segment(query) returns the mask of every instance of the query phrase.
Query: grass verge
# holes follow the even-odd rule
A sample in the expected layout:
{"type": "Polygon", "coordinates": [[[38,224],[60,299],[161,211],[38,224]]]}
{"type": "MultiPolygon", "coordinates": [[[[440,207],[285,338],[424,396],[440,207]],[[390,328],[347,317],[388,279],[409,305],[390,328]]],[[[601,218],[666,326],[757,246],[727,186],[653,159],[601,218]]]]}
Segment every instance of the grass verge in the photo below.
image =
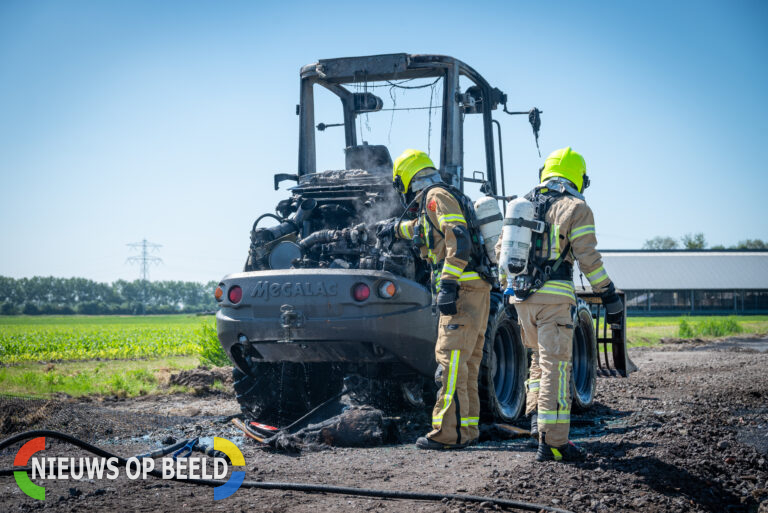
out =
{"type": "Polygon", "coordinates": [[[198,342],[197,351],[201,365],[224,366],[228,366],[232,364],[227,354],[222,347],[219,341],[216,328],[213,324],[204,323],[198,329],[196,333],[198,342]]]}
{"type": "Polygon", "coordinates": [[[140,360],[87,361],[65,362],[53,364],[25,363],[9,366],[0,367],[0,388],[2,394],[32,397],[49,397],[56,394],[65,394],[75,397],[90,395],[115,395],[119,397],[132,397],[142,395],[162,393],[187,392],[184,387],[169,386],[168,382],[172,372],[196,367],[198,362],[197,356],[182,356],[157,359],[140,360]]]}

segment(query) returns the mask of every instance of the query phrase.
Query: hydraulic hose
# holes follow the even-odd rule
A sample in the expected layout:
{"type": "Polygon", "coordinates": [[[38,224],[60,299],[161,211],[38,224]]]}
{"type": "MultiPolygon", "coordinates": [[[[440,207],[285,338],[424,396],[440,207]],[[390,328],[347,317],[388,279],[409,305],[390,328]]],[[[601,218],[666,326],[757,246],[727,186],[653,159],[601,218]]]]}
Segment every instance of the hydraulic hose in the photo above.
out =
{"type": "MultiPolygon", "coordinates": [[[[544,505],[512,500],[472,495],[431,493],[427,492],[416,492],[393,490],[381,490],[306,483],[284,482],[266,482],[244,481],[240,487],[271,490],[285,490],[309,493],[328,493],[388,499],[398,499],[440,501],[445,499],[466,502],[481,503],[485,502],[509,508],[514,508],[525,511],[544,511],[556,513],[573,513],[565,510],[544,505]]],[[[48,437],[64,441],[98,456],[106,458],[116,458],[121,466],[126,467],[127,459],[119,456],[68,434],[50,430],[33,430],[14,435],[0,442],[0,451],[17,442],[38,437],[48,437]]],[[[203,486],[216,487],[225,484],[225,480],[177,478],[172,480],[203,486]]],[[[23,471],[31,471],[31,467],[18,467],[7,469],[0,469],[0,476],[12,476],[14,472],[23,471]]],[[[152,470],[147,473],[161,479],[162,473],[158,470],[152,470]]]]}
{"type": "Polygon", "coordinates": [[[278,215],[270,213],[265,213],[258,217],[255,221],[252,227],[252,231],[255,231],[257,227],[261,220],[267,218],[267,217],[272,218],[278,221],[278,223],[281,223],[285,221],[285,219],[278,216],[278,215]]]}
{"type": "Polygon", "coordinates": [[[324,230],[320,230],[313,233],[301,240],[299,244],[301,248],[305,251],[311,247],[317,244],[326,243],[332,242],[337,235],[337,230],[326,229],[324,230]]]}

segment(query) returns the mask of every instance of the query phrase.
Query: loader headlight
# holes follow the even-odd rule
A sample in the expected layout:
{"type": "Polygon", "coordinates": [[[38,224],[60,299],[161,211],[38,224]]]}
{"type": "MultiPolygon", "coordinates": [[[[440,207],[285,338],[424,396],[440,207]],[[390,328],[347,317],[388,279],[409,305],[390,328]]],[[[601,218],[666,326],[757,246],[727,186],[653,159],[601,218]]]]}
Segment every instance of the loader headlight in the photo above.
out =
{"type": "Polygon", "coordinates": [[[381,298],[388,299],[394,297],[397,292],[397,287],[393,282],[389,281],[383,281],[378,287],[378,294],[381,298]]]}

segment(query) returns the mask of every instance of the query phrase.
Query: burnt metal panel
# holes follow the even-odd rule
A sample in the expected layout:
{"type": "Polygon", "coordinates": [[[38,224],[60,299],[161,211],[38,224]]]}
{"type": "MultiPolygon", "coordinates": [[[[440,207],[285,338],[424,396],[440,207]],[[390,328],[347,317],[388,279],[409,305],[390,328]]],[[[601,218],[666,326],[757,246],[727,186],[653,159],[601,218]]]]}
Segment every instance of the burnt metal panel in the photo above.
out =
{"type": "Polygon", "coordinates": [[[299,176],[316,172],[316,153],[314,125],[314,107],[313,84],[311,80],[302,80],[300,92],[300,122],[299,153],[298,172],[299,176]]]}
{"type": "Polygon", "coordinates": [[[356,118],[349,97],[349,92],[339,84],[426,77],[444,77],[443,114],[441,130],[440,168],[446,182],[463,189],[463,126],[457,95],[459,91],[459,75],[466,76],[482,90],[486,169],[486,175],[493,194],[499,194],[496,173],[495,154],[491,124],[492,112],[505,97],[504,93],[494,88],[473,68],[461,61],[450,56],[438,55],[397,53],[379,55],[322,59],[301,69],[302,84],[302,99],[306,103],[302,115],[300,149],[299,175],[316,172],[315,149],[314,119],[309,120],[309,107],[313,106],[311,84],[317,83],[331,90],[341,98],[344,112],[346,146],[353,146],[357,143],[355,130],[356,118]]]}
{"type": "Polygon", "coordinates": [[[461,180],[463,163],[462,130],[462,120],[457,98],[459,91],[459,65],[454,61],[448,68],[444,85],[443,110],[443,135],[441,157],[441,169],[444,180],[454,186],[463,190],[463,184],[461,180]]]}
{"type": "Polygon", "coordinates": [[[390,78],[393,74],[398,75],[408,70],[409,58],[405,53],[328,59],[320,59],[314,69],[321,79],[333,82],[376,80],[380,77],[390,78]]]}

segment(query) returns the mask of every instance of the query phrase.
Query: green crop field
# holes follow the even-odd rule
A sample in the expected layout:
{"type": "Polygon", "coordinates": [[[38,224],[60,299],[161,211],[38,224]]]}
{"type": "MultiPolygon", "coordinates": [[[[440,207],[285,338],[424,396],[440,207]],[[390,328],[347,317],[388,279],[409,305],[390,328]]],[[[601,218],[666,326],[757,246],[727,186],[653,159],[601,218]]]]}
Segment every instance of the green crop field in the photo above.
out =
{"type": "MultiPolygon", "coordinates": [[[[217,340],[214,317],[189,315],[127,316],[69,316],[0,316],[0,393],[44,397],[62,393],[73,396],[106,395],[130,396],[184,391],[167,383],[170,372],[194,367],[200,363],[208,365],[230,365],[217,340]]],[[[723,317],[632,317],[627,320],[629,346],[657,345],[662,338],[680,337],[680,326],[683,319],[694,329],[707,322],[718,323],[728,319],[723,317]]],[[[742,333],[768,333],[768,316],[733,317],[742,333]]]]}
{"type": "MultiPolygon", "coordinates": [[[[62,393],[74,396],[111,394],[125,396],[185,391],[167,384],[169,372],[196,367],[200,362],[209,365],[230,365],[227,357],[220,348],[216,335],[214,318],[191,315],[154,316],[0,316],[0,394],[9,394],[44,397],[62,393]]],[[[679,337],[680,322],[684,319],[694,327],[700,323],[725,319],[717,317],[637,317],[628,319],[628,340],[631,346],[656,345],[662,337],[679,337]]],[[[768,316],[733,317],[744,333],[768,333],[768,316]]]]}
{"type": "MultiPolygon", "coordinates": [[[[0,364],[15,364],[29,362],[74,361],[101,359],[157,358],[200,354],[202,344],[206,341],[210,352],[218,346],[213,329],[214,320],[211,316],[179,315],[159,316],[0,316],[0,364]]],[[[630,317],[628,321],[628,339],[632,345],[650,345],[658,343],[661,338],[678,336],[680,321],[685,318],[694,323],[715,319],[719,317],[630,317]]],[[[743,316],[735,318],[745,333],[768,333],[768,316],[743,316]]],[[[212,361],[221,365],[225,360],[212,361]]]]}
{"type": "Polygon", "coordinates": [[[0,364],[13,364],[27,362],[106,359],[150,358],[197,354],[199,331],[206,325],[211,326],[214,318],[189,315],[170,315],[164,316],[23,316],[0,317],[0,364]]]}

